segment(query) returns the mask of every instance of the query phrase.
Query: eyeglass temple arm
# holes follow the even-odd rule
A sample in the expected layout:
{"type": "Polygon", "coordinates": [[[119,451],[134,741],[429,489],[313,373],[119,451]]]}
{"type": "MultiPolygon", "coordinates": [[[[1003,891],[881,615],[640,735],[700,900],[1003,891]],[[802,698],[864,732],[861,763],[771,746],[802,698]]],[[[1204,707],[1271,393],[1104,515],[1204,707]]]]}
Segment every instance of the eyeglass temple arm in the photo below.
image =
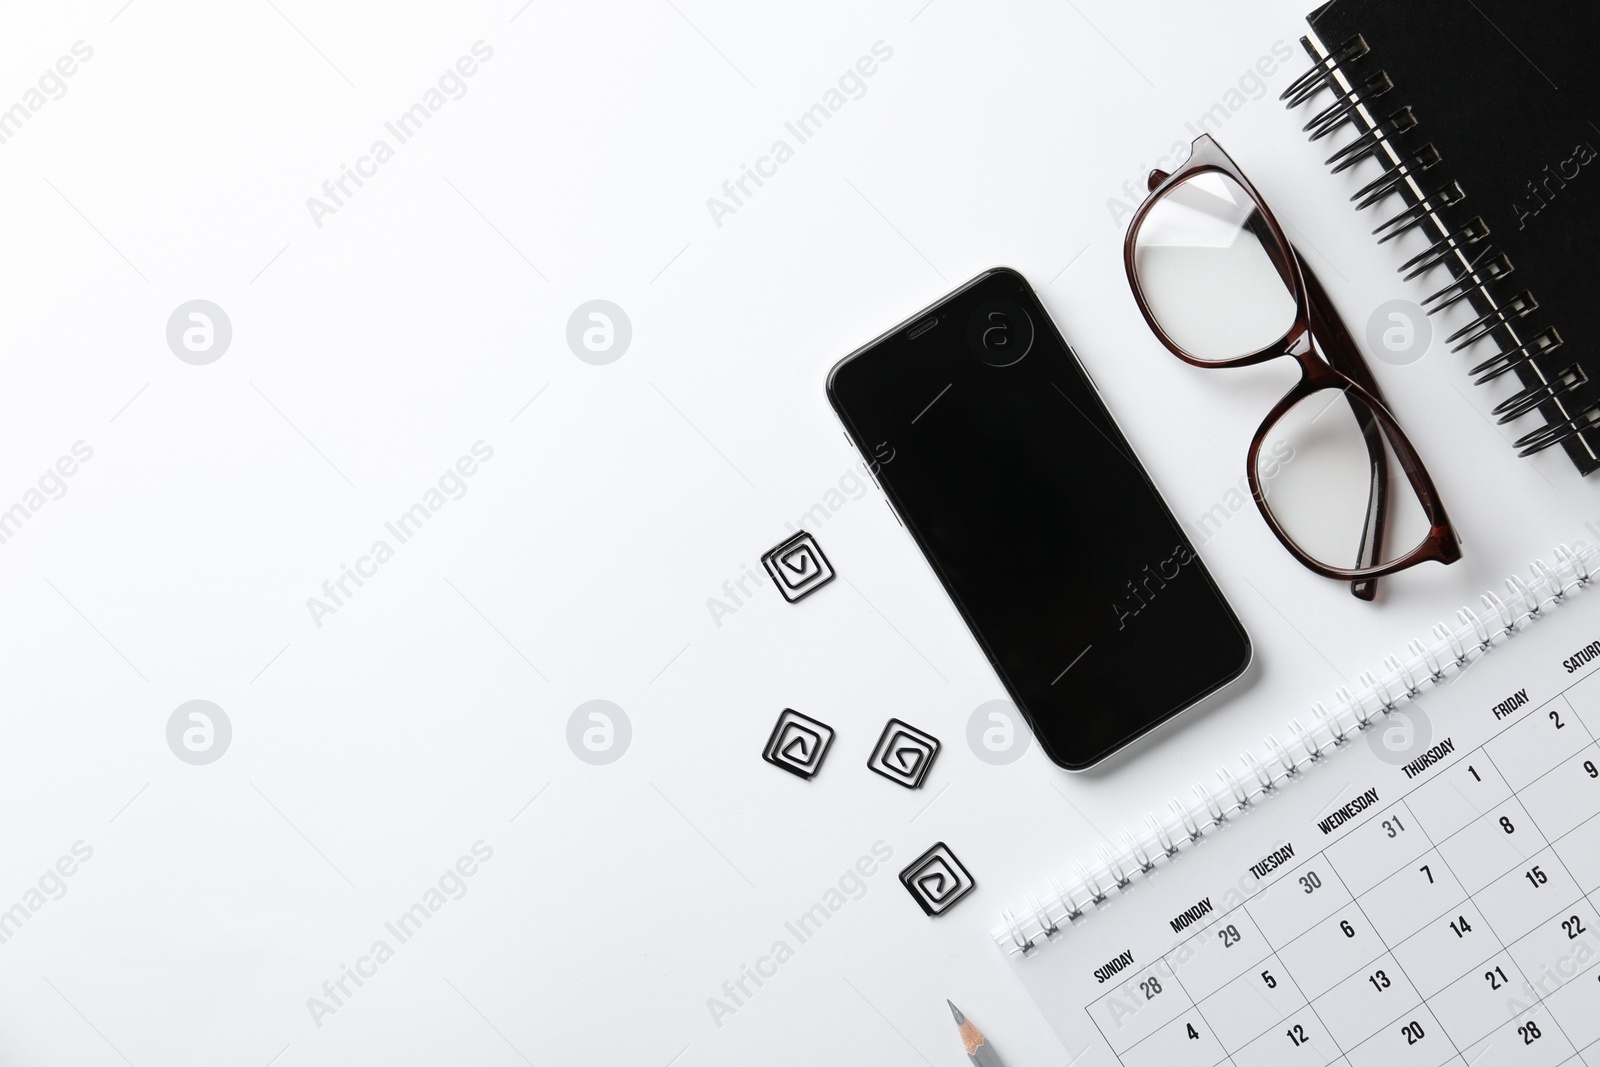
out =
{"type": "MultiPolygon", "coordinates": [[[[1322,285],[1305,260],[1292,246],[1287,246],[1305,282],[1312,338],[1318,343],[1329,363],[1383,404],[1388,406],[1370,369],[1322,285]]],[[[1389,473],[1383,431],[1364,405],[1353,398],[1348,399],[1359,425],[1368,451],[1371,478],[1367,511],[1356,559],[1356,567],[1373,566],[1380,556],[1387,527],[1389,473]]],[[[1250,212],[1246,224],[1267,251],[1286,286],[1293,289],[1291,264],[1260,210],[1250,212]]],[[[1352,595],[1367,602],[1376,598],[1377,578],[1358,579],[1351,583],[1352,595]]]]}
{"type": "MultiPolygon", "coordinates": [[[[1306,285],[1313,338],[1318,342],[1330,364],[1387,407],[1387,401],[1360,350],[1316,276],[1297,250],[1295,255],[1306,285]]],[[[1372,566],[1380,556],[1388,523],[1389,473],[1383,430],[1362,404],[1352,398],[1350,403],[1360,425],[1368,449],[1371,478],[1367,515],[1356,566],[1372,566]]],[[[1352,594],[1363,600],[1372,600],[1377,592],[1376,579],[1363,579],[1351,583],[1352,594]]]]}
{"type": "Polygon", "coordinates": [[[1306,284],[1312,312],[1312,332],[1322,345],[1330,363],[1359,385],[1387,408],[1388,402],[1356,342],[1335,309],[1325,290],[1302,256],[1296,251],[1296,257],[1306,284]]]}
{"type": "MultiPolygon", "coordinates": [[[[1310,333],[1331,365],[1385,406],[1389,406],[1355,340],[1304,257],[1292,245],[1286,246],[1306,283],[1306,301],[1310,314],[1310,333]]],[[[1389,463],[1382,428],[1364,404],[1350,396],[1350,412],[1361,427],[1372,482],[1366,494],[1366,520],[1362,524],[1362,540],[1355,553],[1355,566],[1373,566],[1381,554],[1389,519],[1389,463]]],[[[1293,288],[1294,276],[1291,264],[1262,211],[1252,211],[1245,223],[1266,249],[1284,284],[1293,288]]],[[[1358,600],[1371,600],[1378,595],[1378,578],[1364,577],[1350,583],[1350,594],[1358,600]]]]}
{"type": "MultiPolygon", "coordinates": [[[[1312,333],[1331,365],[1387,406],[1375,378],[1322,286],[1302,256],[1291,248],[1306,286],[1312,333]]],[[[1350,402],[1361,428],[1368,449],[1371,474],[1368,509],[1356,566],[1371,566],[1380,553],[1387,522],[1388,470],[1383,431],[1362,405],[1352,398],[1350,402]]],[[[1268,253],[1286,286],[1293,287],[1291,266],[1261,210],[1251,212],[1245,222],[1268,253]]],[[[1369,602],[1376,596],[1377,578],[1352,581],[1352,595],[1369,602]]],[[[1155,168],[1147,177],[1147,190],[1153,194],[1171,175],[1155,168]]]]}
{"type": "MultiPolygon", "coordinates": [[[[1375,377],[1315,274],[1298,251],[1288,246],[1306,286],[1311,334],[1330,364],[1387,407],[1375,377]]],[[[1361,429],[1368,452],[1371,478],[1367,511],[1356,559],[1356,567],[1374,566],[1380,555],[1387,527],[1389,473],[1383,431],[1364,405],[1353,398],[1347,398],[1361,429]]],[[[1293,288],[1292,266],[1260,210],[1251,212],[1246,224],[1262,243],[1287,287],[1293,288]]],[[[1377,578],[1358,579],[1351,583],[1352,595],[1367,602],[1376,598],[1377,578]]]]}

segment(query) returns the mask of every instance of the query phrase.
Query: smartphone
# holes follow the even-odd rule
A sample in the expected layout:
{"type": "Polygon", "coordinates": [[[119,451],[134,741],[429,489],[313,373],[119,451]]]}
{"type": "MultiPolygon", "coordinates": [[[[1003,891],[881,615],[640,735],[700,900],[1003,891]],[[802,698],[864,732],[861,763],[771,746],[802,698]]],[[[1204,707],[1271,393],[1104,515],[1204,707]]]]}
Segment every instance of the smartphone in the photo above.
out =
{"type": "Polygon", "coordinates": [[[828,376],[827,394],[845,429],[939,579],[1050,759],[1077,771],[1091,766],[1241,676],[1253,651],[1243,627],[1097,393],[1095,386],[1021,274],[1009,268],[991,269],[836,364],[828,376]]]}

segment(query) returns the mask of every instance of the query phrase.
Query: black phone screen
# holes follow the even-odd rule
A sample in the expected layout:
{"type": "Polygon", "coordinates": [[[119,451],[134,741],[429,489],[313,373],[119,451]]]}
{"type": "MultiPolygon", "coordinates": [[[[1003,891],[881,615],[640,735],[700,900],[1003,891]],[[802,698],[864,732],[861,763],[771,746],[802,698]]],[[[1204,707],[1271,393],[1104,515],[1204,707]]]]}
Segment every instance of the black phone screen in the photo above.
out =
{"type": "Polygon", "coordinates": [[[870,456],[877,478],[1052,760],[1072,770],[1087,767],[1242,674],[1250,658],[1249,638],[1024,278],[1010,269],[993,269],[838,364],[829,376],[828,395],[862,456],[870,456]]]}

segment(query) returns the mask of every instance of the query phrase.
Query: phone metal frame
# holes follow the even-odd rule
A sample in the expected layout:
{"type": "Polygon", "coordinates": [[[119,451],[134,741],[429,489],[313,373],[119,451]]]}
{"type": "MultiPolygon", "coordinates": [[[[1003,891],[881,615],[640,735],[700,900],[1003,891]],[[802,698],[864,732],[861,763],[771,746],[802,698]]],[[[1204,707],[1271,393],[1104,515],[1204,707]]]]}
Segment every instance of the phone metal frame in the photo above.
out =
{"type": "Polygon", "coordinates": [[[1033,323],[1036,336],[1047,330],[1067,356],[1071,368],[1082,377],[1108,422],[1115,428],[1123,450],[1191,554],[1201,565],[1201,573],[1234,623],[1245,646],[1243,661],[1236,670],[1180,703],[1176,708],[1146,723],[1103,750],[1084,759],[1067,759],[1035,724],[1035,718],[949,580],[925,544],[910,516],[898,505],[893,490],[867,470],[948,597],[1022,716],[1042,749],[1055,765],[1072,772],[1088,770],[1231,686],[1248,674],[1256,656],[1254,643],[1235,610],[1154,481],[1085,365],[1062,335],[1037,294],[1020,271],[1005,265],[985,270],[839,360],[828,372],[825,388],[829,402],[862,461],[873,449],[851,420],[835,390],[835,379],[841,369],[899,334],[921,325],[931,315],[940,315],[947,306],[971,290],[998,276],[1011,278],[1039,310],[1044,321],[1033,323]]]}

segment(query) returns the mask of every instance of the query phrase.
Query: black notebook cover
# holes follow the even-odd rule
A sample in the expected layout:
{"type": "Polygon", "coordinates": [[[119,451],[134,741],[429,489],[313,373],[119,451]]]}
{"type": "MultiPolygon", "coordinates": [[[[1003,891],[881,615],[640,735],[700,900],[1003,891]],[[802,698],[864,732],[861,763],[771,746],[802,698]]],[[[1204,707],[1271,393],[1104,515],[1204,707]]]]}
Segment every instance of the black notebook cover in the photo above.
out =
{"type": "MultiPolygon", "coordinates": [[[[1592,0],[1335,0],[1307,16],[1316,37],[1336,62],[1324,65],[1323,89],[1303,103],[1306,118],[1339,107],[1350,86],[1365,108],[1324,139],[1332,152],[1363,136],[1384,143],[1368,157],[1395,171],[1391,149],[1410,178],[1372,205],[1373,224],[1410,210],[1429,240],[1450,244],[1450,254],[1422,276],[1431,291],[1455,283],[1443,300],[1460,293],[1484,320],[1484,328],[1452,341],[1480,381],[1497,369],[1502,394],[1514,373],[1523,391],[1497,407],[1527,452],[1559,442],[1584,475],[1600,468],[1600,294],[1594,261],[1600,245],[1600,94],[1600,4],[1592,0]]],[[[1381,173],[1368,161],[1362,176],[1381,173]]]]}

